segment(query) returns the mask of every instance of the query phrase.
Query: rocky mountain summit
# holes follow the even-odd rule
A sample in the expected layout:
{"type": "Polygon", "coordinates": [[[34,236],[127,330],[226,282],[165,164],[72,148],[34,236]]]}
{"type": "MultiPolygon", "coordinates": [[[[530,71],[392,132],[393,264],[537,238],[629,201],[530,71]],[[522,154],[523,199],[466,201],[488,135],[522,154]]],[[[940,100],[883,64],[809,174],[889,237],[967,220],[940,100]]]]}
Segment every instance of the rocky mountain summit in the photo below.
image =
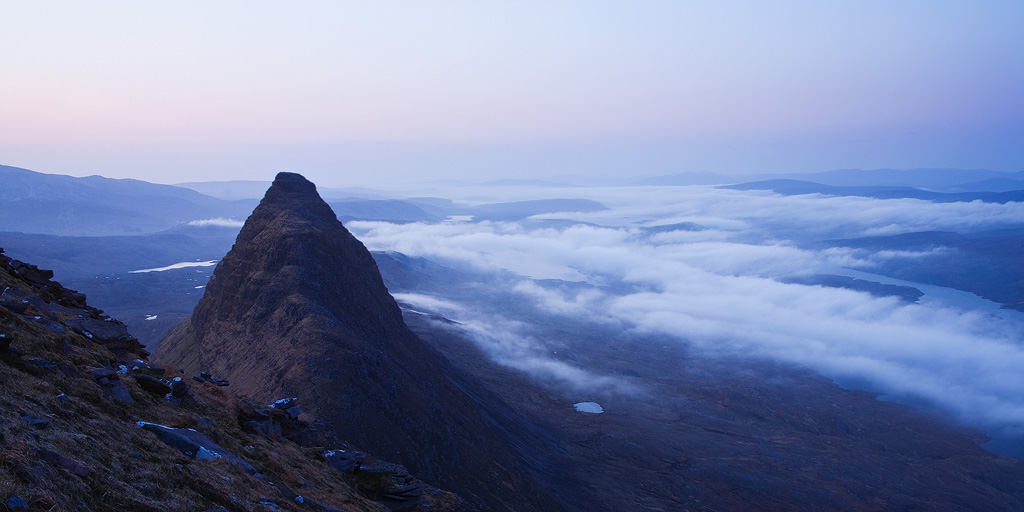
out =
{"type": "Polygon", "coordinates": [[[266,405],[231,394],[228,380],[204,373],[189,378],[177,370],[151,365],[144,349],[126,330],[124,324],[87,305],[85,296],[52,280],[52,272],[7,257],[0,248],[0,498],[6,510],[127,511],[172,512],[279,510],[348,511],[427,510],[468,511],[474,508],[456,496],[415,479],[403,466],[378,460],[347,443],[311,444],[313,427],[304,417],[297,398],[289,397],[266,405]]]}
{"type": "Polygon", "coordinates": [[[442,355],[419,339],[404,323],[401,311],[387,290],[371,254],[344,227],[310,182],[298,174],[280,173],[245,224],[230,252],[220,261],[192,315],[162,341],[154,358],[181,367],[190,374],[205,372],[227,378],[235,390],[263,401],[289,395],[308,405],[319,440],[347,439],[379,456],[399,461],[420,477],[452,489],[471,502],[490,510],[560,510],[560,506],[541,487],[546,480],[536,476],[544,462],[528,465],[508,447],[523,444],[512,426],[501,422],[500,401],[468,394],[480,386],[454,369],[442,355]]]}

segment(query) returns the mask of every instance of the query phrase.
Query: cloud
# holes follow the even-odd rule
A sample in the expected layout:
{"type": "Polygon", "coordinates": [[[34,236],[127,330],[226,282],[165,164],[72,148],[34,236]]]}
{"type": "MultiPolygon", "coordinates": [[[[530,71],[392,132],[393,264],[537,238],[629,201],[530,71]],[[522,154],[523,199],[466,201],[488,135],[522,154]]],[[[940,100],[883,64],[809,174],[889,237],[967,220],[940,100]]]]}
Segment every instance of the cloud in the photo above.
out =
{"type": "Polygon", "coordinates": [[[212,226],[221,227],[235,227],[239,228],[244,225],[244,221],[218,217],[216,218],[197,220],[190,221],[187,225],[191,226],[202,227],[212,226]]]}
{"type": "MultiPolygon", "coordinates": [[[[520,276],[509,291],[546,314],[671,337],[707,356],[768,358],[811,368],[839,382],[853,383],[906,400],[930,403],[969,423],[997,428],[1024,427],[1024,347],[1021,342],[1024,322],[1016,312],[971,310],[942,298],[912,304],[849,290],[786,283],[787,276],[839,272],[847,268],[866,270],[893,259],[913,261],[948,249],[938,247],[922,251],[878,251],[837,247],[807,250],[805,241],[928,230],[975,230],[1024,225],[1024,203],[955,203],[816,196],[792,196],[697,187],[638,187],[617,189],[574,189],[574,194],[609,205],[609,211],[557,215],[596,224],[534,230],[517,223],[468,222],[440,224],[353,223],[353,230],[371,250],[390,250],[490,271],[512,271],[520,276]],[[686,222],[705,227],[700,231],[652,229],[686,222]],[[555,279],[588,283],[585,287],[536,280],[555,279]]],[[[511,320],[496,321],[482,310],[472,314],[465,328],[503,364],[570,382],[587,380],[575,374],[588,369],[559,366],[538,336],[511,320]]],[[[566,198],[566,191],[541,192],[566,198]]]]}
{"type": "Polygon", "coordinates": [[[465,304],[460,304],[424,294],[401,293],[395,295],[396,299],[411,305],[417,310],[442,315],[458,324],[437,323],[438,327],[453,330],[472,341],[492,359],[499,364],[525,372],[543,381],[552,382],[567,386],[574,391],[625,393],[637,393],[637,386],[619,377],[600,375],[557,359],[557,350],[527,333],[533,329],[533,325],[521,321],[511,320],[500,315],[478,311],[465,304]]]}

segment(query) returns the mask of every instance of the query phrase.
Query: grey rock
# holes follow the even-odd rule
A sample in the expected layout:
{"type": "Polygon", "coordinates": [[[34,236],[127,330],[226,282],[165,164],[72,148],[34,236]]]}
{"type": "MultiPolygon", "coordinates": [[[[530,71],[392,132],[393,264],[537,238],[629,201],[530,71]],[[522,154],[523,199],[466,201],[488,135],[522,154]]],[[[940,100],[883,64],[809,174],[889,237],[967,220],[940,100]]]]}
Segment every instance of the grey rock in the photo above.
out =
{"type": "Polygon", "coordinates": [[[24,415],[26,416],[22,416],[22,420],[28,425],[34,428],[39,429],[43,429],[48,428],[49,424],[48,420],[43,419],[35,417],[28,415],[24,415]]]}
{"type": "Polygon", "coordinates": [[[152,376],[143,374],[137,374],[133,376],[135,380],[143,390],[162,396],[172,392],[172,387],[166,383],[152,376]]]}
{"type": "Polygon", "coordinates": [[[281,410],[286,410],[291,407],[297,402],[298,398],[294,397],[288,398],[281,398],[270,404],[268,404],[268,407],[281,410]]]}
{"type": "Polygon", "coordinates": [[[0,299],[0,306],[10,311],[20,315],[24,315],[27,310],[29,305],[21,300],[11,299],[0,299]]]}
{"type": "Polygon", "coordinates": [[[26,360],[26,362],[36,367],[41,368],[49,369],[57,367],[57,363],[42,359],[35,358],[26,360]]]}
{"type": "Polygon", "coordinates": [[[6,505],[7,509],[12,510],[29,510],[27,503],[18,495],[12,492],[8,497],[6,501],[6,505]]]}
{"type": "Polygon", "coordinates": [[[247,421],[242,424],[243,428],[253,431],[261,433],[266,436],[271,438],[278,439],[282,437],[282,430],[280,425],[268,419],[261,421],[247,421]]]}
{"type": "Polygon", "coordinates": [[[170,383],[171,391],[172,396],[178,398],[182,398],[187,395],[190,388],[189,384],[179,377],[175,377],[170,383]]]}
{"type": "Polygon", "coordinates": [[[256,417],[256,421],[262,421],[271,420],[271,416],[269,412],[263,409],[258,409],[252,408],[252,412],[256,417]]]}
{"type": "Polygon", "coordinates": [[[66,328],[60,323],[50,319],[43,317],[35,317],[35,321],[43,327],[53,333],[58,334],[63,334],[66,332],[66,328]]]}
{"type": "Polygon", "coordinates": [[[354,450],[330,450],[323,454],[333,468],[339,471],[357,473],[366,457],[364,453],[354,450]]]}
{"type": "Polygon", "coordinates": [[[140,421],[135,424],[139,427],[154,433],[162,442],[188,456],[200,459],[213,459],[222,457],[237,464],[250,474],[255,472],[255,468],[243,459],[221,447],[205,435],[195,430],[182,428],[174,428],[162,425],[140,421]]]}
{"type": "Polygon", "coordinates": [[[79,318],[67,320],[67,325],[77,332],[84,335],[96,342],[102,344],[116,340],[125,339],[129,337],[127,326],[120,322],[103,320],[90,318],[79,318]]]}
{"type": "Polygon", "coordinates": [[[108,368],[97,368],[89,371],[90,377],[97,381],[104,378],[109,379],[117,379],[117,373],[114,369],[108,368]]]}
{"type": "Polygon", "coordinates": [[[18,268],[16,269],[16,273],[26,280],[36,284],[47,284],[54,276],[53,270],[48,270],[40,269],[34,265],[23,264],[18,268]]]}
{"type": "Polygon", "coordinates": [[[80,372],[78,371],[77,367],[71,365],[67,365],[58,363],[57,368],[61,373],[70,378],[76,378],[80,376],[80,372]]]}
{"type": "Polygon", "coordinates": [[[120,379],[109,383],[103,386],[105,393],[114,399],[123,403],[130,404],[134,404],[134,401],[127,386],[120,379]]]}
{"type": "Polygon", "coordinates": [[[50,450],[40,449],[35,449],[35,451],[40,458],[46,462],[54,466],[68,471],[82,478],[86,478],[92,474],[92,470],[80,462],[66,457],[50,450]]]}

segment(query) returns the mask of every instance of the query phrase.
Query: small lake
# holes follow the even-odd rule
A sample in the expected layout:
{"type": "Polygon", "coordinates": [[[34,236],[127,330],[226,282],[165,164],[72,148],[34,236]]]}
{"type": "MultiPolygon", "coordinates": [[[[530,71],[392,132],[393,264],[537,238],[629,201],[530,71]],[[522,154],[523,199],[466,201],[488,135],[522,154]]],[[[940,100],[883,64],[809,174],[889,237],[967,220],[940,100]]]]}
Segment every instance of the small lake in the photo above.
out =
{"type": "Polygon", "coordinates": [[[580,402],[573,405],[576,411],[584,413],[597,414],[603,413],[604,411],[601,405],[595,402],[580,402]]]}

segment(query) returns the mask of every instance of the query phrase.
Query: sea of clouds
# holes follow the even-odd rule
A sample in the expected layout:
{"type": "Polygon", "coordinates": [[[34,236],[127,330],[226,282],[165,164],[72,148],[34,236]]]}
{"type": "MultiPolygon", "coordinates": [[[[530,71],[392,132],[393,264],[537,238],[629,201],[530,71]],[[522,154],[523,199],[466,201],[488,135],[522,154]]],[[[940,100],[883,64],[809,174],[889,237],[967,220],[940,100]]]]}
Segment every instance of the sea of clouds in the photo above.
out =
{"type": "MultiPolygon", "coordinates": [[[[587,198],[601,202],[608,210],[586,213],[552,213],[517,222],[479,222],[464,220],[432,224],[418,223],[351,222],[347,224],[371,250],[395,251],[477,271],[509,271],[517,275],[508,292],[541,306],[549,314],[670,337],[707,356],[768,358],[807,367],[841,383],[852,383],[902,400],[929,403],[973,425],[1024,431],[1024,324],[1016,312],[994,313],[938,301],[907,302],[855,291],[787,282],[790,278],[847,269],[871,272],[879,263],[897,258],[909,265],[941,247],[920,251],[878,251],[806,244],[801,242],[935,230],[963,232],[1024,225],[1024,204],[938,203],[909,199],[883,200],[853,197],[783,196],[767,192],[725,190],[708,187],[547,188],[508,187],[447,191],[449,197],[459,193],[466,204],[563,197],[587,198]],[[591,286],[558,286],[549,281],[584,282],[591,286]]],[[[443,301],[424,291],[399,297],[403,302],[456,319],[500,363],[581,387],[594,386],[632,391],[627,384],[555,360],[541,338],[530,334],[529,318],[504,318],[448,295],[443,301]]]]}

